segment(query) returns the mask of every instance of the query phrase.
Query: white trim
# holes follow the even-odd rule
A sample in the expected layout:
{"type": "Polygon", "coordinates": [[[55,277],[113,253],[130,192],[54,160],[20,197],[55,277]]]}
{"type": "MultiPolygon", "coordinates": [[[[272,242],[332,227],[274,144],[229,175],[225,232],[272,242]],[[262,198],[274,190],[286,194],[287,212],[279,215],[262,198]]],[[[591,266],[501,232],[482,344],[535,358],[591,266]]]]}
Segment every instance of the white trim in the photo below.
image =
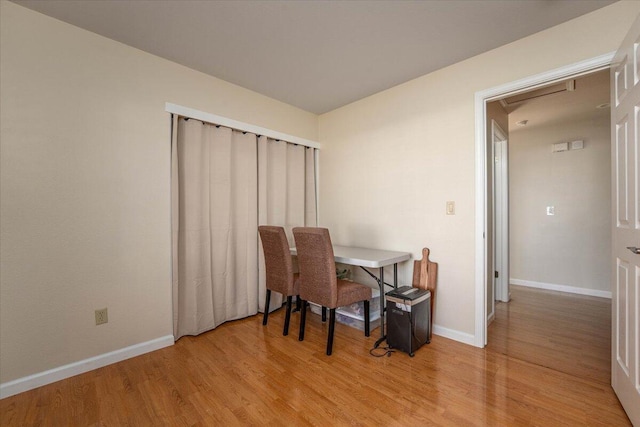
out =
{"type": "Polygon", "coordinates": [[[475,115],[476,121],[475,125],[476,135],[475,153],[476,159],[476,196],[475,200],[476,210],[475,230],[476,234],[475,245],[476,276],[475,283],[475,324],[473,345],[482,348],[486,345],[486,303],[487,299],[486,276],[486,264],[487,242],[485,237],[487,216],[486,211],[486,130],[486,106],[485,97],[480,93],[475,93],[475,115]]]}
{"type": "Polygon", "coordinates": [[[607,68],[611,65],[615,52],[611,52],[597,57],[532,76],[492,88],[481,91],[476,93],[476,98],[479,94],[483,100],[490,101],[507,96],[511,96],[516,94],[530,91],[539,87],[572,77],[577,77],[607,68]]]}
{"type": "Polygon", "coordinates": [[[59,367],[0,384],[0,399],[2,399],[58,381],[112,364],[166,347],[170,346],[174,344],[174,339],[173,335],[167,335],[156,339],[134,345],[59,367]]]}
{"type": "Polygon", "coordinates": [[[490,314],[487,320],[487,324],[490,325],[495,319],[495,310],[494,313],[490,314]]]}
{"type": "Polygon", "coordinates": [[[609,291],[598,290],[576,287],[567,285],[546,283],[526,280],[516,279],[511,278],[510,281],[512,285],[518,285],[526,287],[549,290],[591,296],[611,299],[613,294],[609,291]]]}
{"type": "Polygon", "coordinates": [[[476,221],[475,258],[476,262],[475,287],[475,334],[473,345],[484,348],[486,341],[486,254],[487,248],[484,236],[486,229],[486,153],[486,102],[508,95],[529,90],[555,81],[609,67],[616,53],[612,52],[600,56],[512,82],[477,92],[475,96],[475,139],[476,171],[476,204],[475,209],[476,221]]]}
{"type": "Polygon", "coordinates": [[[433,334],[469,345],[474,345],[474,335],[455,330],[447,328],[434,324],[432,328],[433,330],[433,334]]]}
{"type": "Polygon", "coordinates": [[[499,273],[499,277],[495,282],[497,291],[493,298],[502,302],[509,302],[509,190],[508,167],[508,139],[506,134],[495,120],[491,120],[492,130],[492,143],[494,154],[494,160],[496,155],[495,150],[497,144],[500,148],[500,165],[496,168],[495,160],[492,167],[493,173],[493,189],[494,225],[493,229],[494,239],[494,267],[499,273]],[[501,183],[500,192],[495,191],[497,182],[501,183]],[[496,259],[501,260],[500,265],[496,265],[496,259]],[[499,207],[497,202],[501,202],[499,207]],[[500,239],[495,238],[500,235],[500,239]]]}
{"type": "Polygon", "coordinates": [[[249,132],[258,135],[268,136],[267,137],[317,149],[321,149],[321,144],[318,142],[302,138],[246,123],[186,107],[166,102],[165,107],[165,111],[182,116],[204,121],[206,122],[231,128],[245,132],[249,132]]]}

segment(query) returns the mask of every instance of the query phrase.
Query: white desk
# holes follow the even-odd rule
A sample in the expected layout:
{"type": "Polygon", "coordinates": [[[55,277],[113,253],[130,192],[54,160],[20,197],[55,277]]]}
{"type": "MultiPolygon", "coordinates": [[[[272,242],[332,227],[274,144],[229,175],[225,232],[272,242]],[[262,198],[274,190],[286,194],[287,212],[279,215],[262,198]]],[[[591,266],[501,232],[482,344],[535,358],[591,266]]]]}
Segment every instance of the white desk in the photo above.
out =
{"type": "MultiPolygon", "coordinates": [[[[410,259],[411,255],[409,252],[401,252],[371,249],[335,245],[333,248],[335,261],[339,263],[357,266],[379,269],[379,276],[377,279],[380,291],[380,321],[381,341],[385,336],[384,326],[385,312],[384,266],[394,265],[394,281],[393,286],[397,288],[397,264],[410,259]]],[[[291,248],[291,255],[297,255],[296,248],[291,248]]]]}

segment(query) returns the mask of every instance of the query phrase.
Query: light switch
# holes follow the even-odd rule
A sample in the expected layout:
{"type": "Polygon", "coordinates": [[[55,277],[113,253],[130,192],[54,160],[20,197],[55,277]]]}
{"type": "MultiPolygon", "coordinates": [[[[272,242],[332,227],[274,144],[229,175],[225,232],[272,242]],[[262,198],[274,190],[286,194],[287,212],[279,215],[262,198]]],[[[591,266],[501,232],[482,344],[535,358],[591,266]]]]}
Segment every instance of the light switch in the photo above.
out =
{"type": "Polygon", "coordinates": [[[555,214],[555,210],[554,206],[547,206],[546,209],[546,214],[550,216],[556,215],[555,214]]]}
{"type": "Polygon", "coordinates": [[[455,202],[453,201],[447,201],[446,204],[446,214],[449,215],[455,215],[455,202]]]}

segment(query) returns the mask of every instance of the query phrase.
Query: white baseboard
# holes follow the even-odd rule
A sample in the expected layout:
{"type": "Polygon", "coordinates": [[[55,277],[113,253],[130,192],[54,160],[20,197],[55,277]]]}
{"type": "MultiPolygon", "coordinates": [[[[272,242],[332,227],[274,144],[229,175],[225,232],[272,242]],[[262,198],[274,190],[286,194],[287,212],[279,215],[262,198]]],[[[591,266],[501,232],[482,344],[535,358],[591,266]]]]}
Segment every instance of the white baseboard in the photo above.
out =
{"type": "Polygon", "coordinates": [[[495,319],[495,311],[489,315],[487,319],[487,326],[491,324],[495,319]]]}
{"type": "Polygon", "coordinates": [[[466,344],[471,345],[475,345],[475,337],[471,334],[466,333],[454,330],[437,325],[433,324],[433,334],[447,338],[466,344]]]}
{"type": "Polygon", "coordinates": [[[609,291],[605,291],[575,287],[566,285],[554,284],[510,278],[510,283],[514,285],[557,291],[599,297],[611,299],[613,294],[609,291]]]}
{"type": "Polygon", "coordinates": [[[15,380],[0,384],[0,399],[15,395],[42,386],[115,363],[169,346],[174,345],[174,338],[172,334],[159,338],[93,357],[15,380]]]}

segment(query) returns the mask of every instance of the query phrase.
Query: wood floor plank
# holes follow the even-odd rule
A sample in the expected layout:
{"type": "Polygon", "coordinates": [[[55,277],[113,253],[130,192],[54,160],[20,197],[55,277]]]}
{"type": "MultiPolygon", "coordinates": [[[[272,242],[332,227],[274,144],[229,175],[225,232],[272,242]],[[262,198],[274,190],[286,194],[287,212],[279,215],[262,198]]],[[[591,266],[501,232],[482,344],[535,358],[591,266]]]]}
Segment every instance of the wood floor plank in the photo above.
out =
{"type": "Polygon", "coordinates": [[[308,315],[306,339],[300,343],[297,338],[298,313],[293,315],[290,336],[282,336],[283,310],[271,314],[266,328],[258,316],[228,323],[197,337],[183,337],[175,345],[8,398],[0,400],[0,426],[212,426],[281,425],[311,426],[430,425],[449,426],[522,425],[629,426],[628,420],[609,384],[610,300],[512,288],[513,302],[497,306],[496,319],[490,327],[488,348],[480,349],[436,336],[412,357],[398,352],[377,359],[368,353],[378,335],[367,338],[359,330],[337,324],[333,356],[324,355],[328,325],[316,315],[308,315]]]}

